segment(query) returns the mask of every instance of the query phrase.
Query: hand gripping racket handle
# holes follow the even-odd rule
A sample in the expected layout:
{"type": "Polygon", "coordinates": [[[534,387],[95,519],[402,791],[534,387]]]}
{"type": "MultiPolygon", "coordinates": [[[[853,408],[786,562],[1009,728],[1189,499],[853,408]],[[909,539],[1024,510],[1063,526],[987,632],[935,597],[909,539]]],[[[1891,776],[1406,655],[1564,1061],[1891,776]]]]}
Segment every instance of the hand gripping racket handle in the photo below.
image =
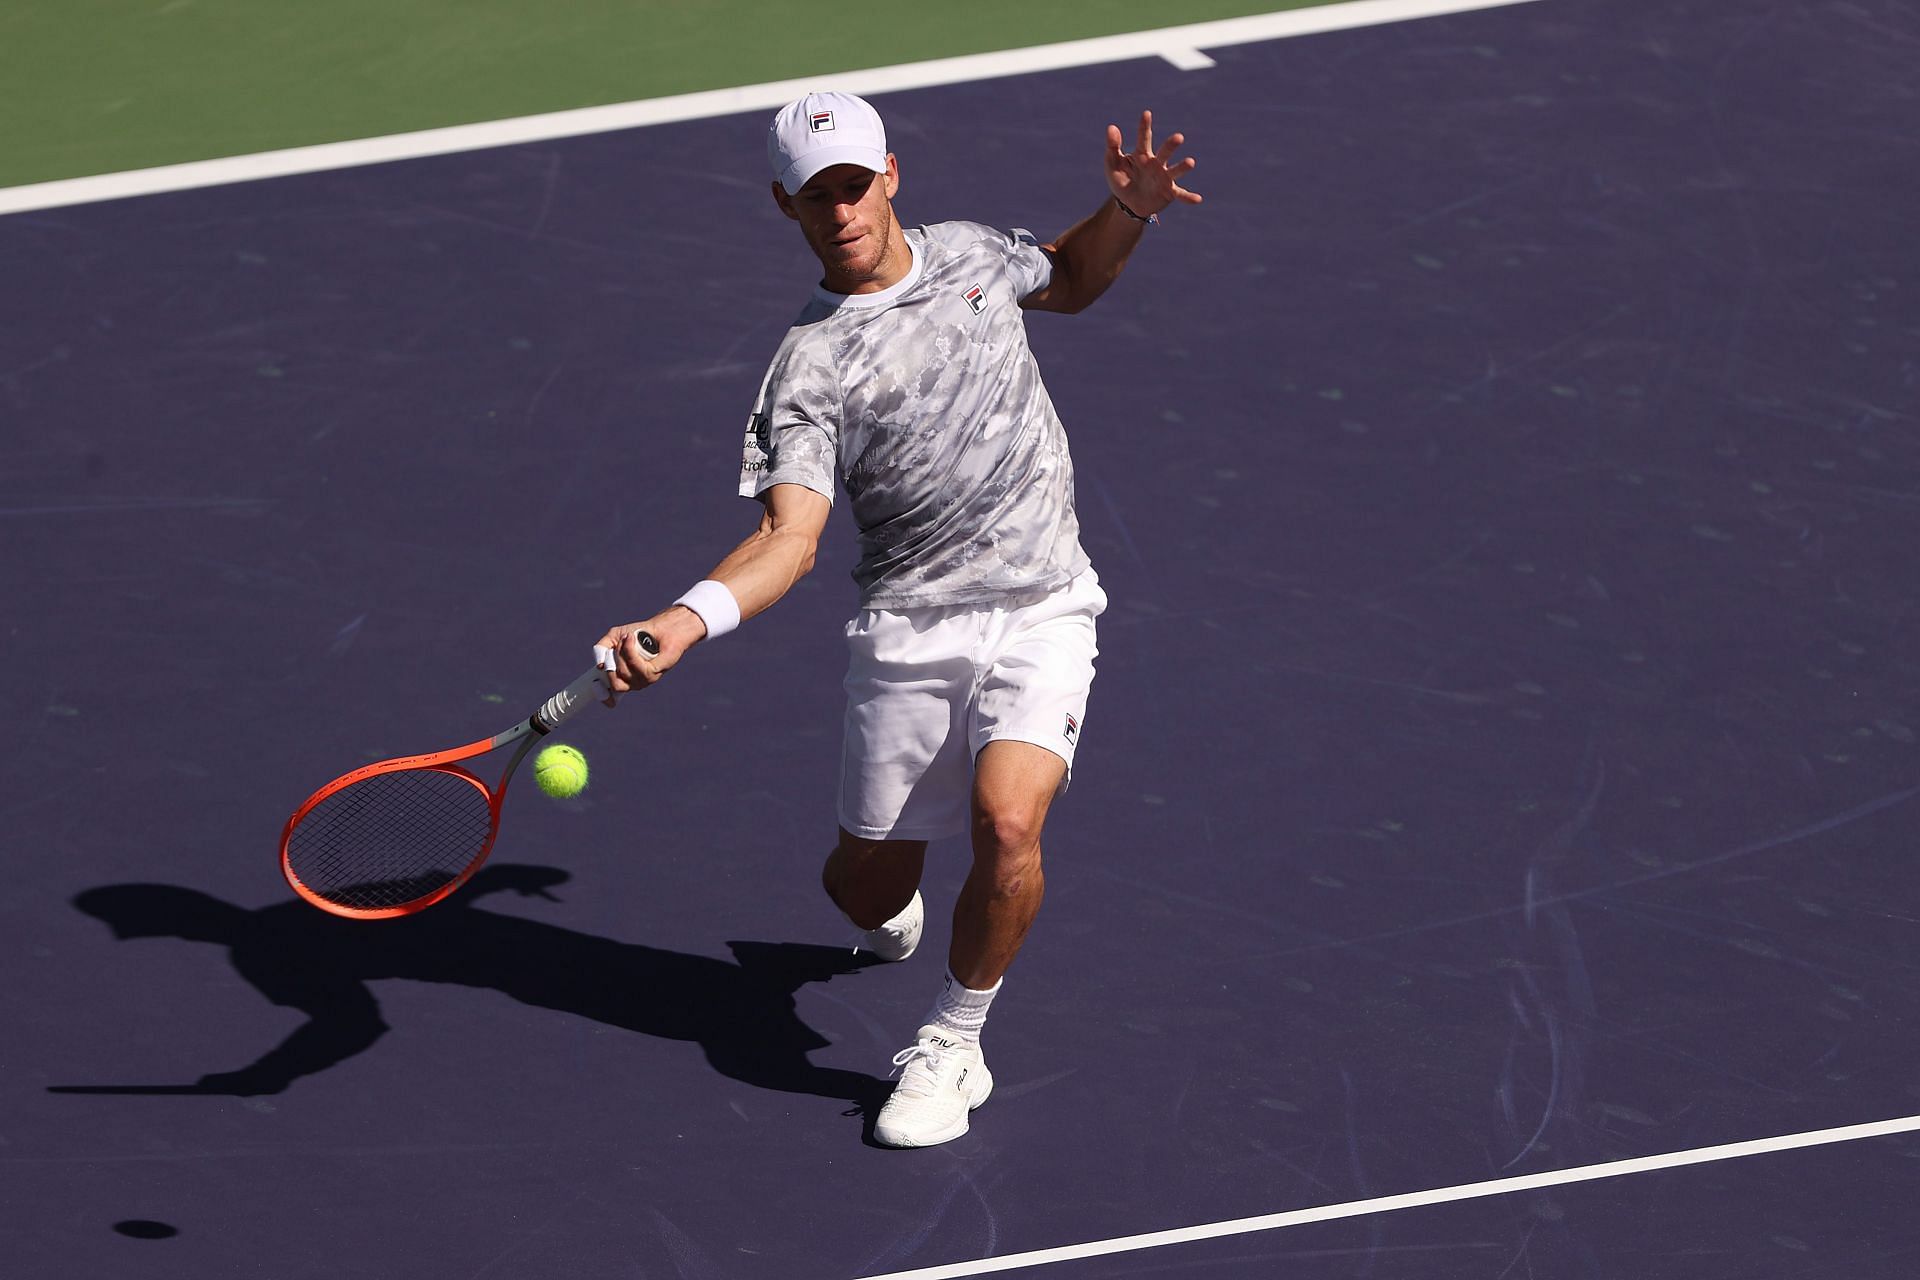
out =
{"type": "MultiPolygon", "coordinates": [[[[546,702],[532,717],[533,729],[542,734],[550,733],[590,701],[598,701],[607,695],[603,675],[614,668],[613,649],[595,646],[595,665],[546,702]]],[[[638,645],[649,656],[658,656],[658,644],[648,632],[636,632],[638,645]]]]}

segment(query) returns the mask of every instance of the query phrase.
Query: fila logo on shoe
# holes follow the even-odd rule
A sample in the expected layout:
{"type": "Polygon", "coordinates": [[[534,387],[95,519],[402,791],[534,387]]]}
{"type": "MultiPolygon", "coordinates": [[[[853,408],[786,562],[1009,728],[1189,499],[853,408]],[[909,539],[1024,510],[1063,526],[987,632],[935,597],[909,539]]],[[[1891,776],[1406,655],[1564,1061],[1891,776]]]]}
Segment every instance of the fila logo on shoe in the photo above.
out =
{"type": "Polygon", "coordinates": [[[967,1077],[969,1069],[963,1067],[955,1081],[955,1086],[957,1090],[964,1091],[964,1087],[967,1077]]]}

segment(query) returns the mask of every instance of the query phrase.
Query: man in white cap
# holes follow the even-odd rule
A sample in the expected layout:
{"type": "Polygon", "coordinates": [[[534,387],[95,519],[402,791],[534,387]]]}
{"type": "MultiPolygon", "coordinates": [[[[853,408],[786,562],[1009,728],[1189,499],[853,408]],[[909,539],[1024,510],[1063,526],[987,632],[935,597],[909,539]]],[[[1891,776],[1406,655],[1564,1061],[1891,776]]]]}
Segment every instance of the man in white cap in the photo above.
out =
{"type": "Polygon", "coordinates": [[[782,108],[768,131],[774,201],[799,227],[822,266],[822,279],[773,358],[746,431],[740,491],[764,504],[759,529],[667,610],[601,636],[618,654],[607,683],[615,694],[654,683],[700,640],[716,638],[776,602],[810,566],[839,481],[859,526],[861,610],[851,623],[838,840],[822,871],[826,891],[882,959],[905,960],[918,943],[925,913],[918,887],[928,840],[970,830],[974,861],[954,907],[946,983],[911,1045],[895,1057],[901,1078],[875,1121],[874,1139],[889,1146],[928,1146],[959,1137],[993,1086],[979,1045],[986,1014],[1042,900],[1041,831],[1051,802],[1069,780],[1093,673],[1095,620],[1107,601],[1079,541],[1067,440],[1026,342],[1023,309],[1078,312],[1109,288],[1149,224],[1171,204],[1202,199],[1178,184],[1195,160],[1171,161],[1181,134],[1154,148],[1151,115],[1143,112],[1133,150],[1108,126],[1105,167],[1109,196],[1094,213],[1051,241],[962,221],[903,229],[891,206],[901,179],[876,110],[854,95],[816,92],[782,108]]]}

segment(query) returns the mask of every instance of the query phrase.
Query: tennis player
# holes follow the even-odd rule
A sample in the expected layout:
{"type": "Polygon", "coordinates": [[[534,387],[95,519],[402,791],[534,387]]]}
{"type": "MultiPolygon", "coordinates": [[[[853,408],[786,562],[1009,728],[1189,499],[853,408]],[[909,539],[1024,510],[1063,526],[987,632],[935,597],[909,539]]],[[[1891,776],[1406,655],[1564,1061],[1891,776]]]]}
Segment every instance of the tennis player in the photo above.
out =
{"type": "Polygon", "coordinates": [[[739,492],[764,504],[759,528],[663,613],[609,630],[596,643],[617,647],[614,695],[655,683],[696,643],[717,638],[774,603],[810,568],[839,481],[859,529],[861,610],[851,622],[838,839],[823,868],[824,888],[880,958],[904,961],[919,943],[925,912],[918,888],[928,841],[970,830],[973,864],[955,903],[946,981],[912,1043],[894,1058],[900,1078],[874,1123],[877,1142],[906,1148],[956,1139],[993,1088],[979,1042],[987,1013],[1042,901],[1041,833],[1052,800],[1068,784],[1094,671],[1096,620],[1107,600],[1079,542],[1069,445],[1025,338],[1023,309],[1078,312],[1106,292],[1159,212],[1202,198],[1178,185],[1195,160],[1171,161],[1180,133],[1154,148],[1151,115],[1143,112],[1131,151],[1117,126],[1108,126],[1105,165],[1109,196],[1093,214],[1049,242],[964,221],[903,228],[892,207],[901,179],[878,113],[858,96],[816,92],[785,106],[768,130],[774,199],[820,260],[823,276],[772,360],[747,428],[739,492]],[[655,636],[658,655],[642,651],[636,633],[655,636]]]}

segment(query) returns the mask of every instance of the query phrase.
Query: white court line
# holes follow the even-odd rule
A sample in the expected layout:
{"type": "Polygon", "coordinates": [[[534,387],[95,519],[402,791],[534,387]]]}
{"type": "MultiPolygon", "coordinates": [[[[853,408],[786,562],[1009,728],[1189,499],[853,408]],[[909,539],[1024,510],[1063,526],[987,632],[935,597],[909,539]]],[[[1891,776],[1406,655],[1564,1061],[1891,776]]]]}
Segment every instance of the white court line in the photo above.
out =
{"type": "Polygon", "coordinates": [[[1920,1130],[1920,1115],[1896,1119],[1754,1140],[1437,1189],[1260,1216],[867,1277],[861,1280],[946,1280],[1240,1234],[1542,1188],[1920,1130]]]}
{"type": "Polygon", "coordinates": [[[1525,3],[1531,0],[1352,0],[1346,3],[995,52],[836,73],[603,106],[26,185],[0,189],[0,215],[561,138],[774,108],[824,84],[861,95],[882,93],[1158,56],[1188,71],[1213,65],[1200,50],[1525,3]]]}

